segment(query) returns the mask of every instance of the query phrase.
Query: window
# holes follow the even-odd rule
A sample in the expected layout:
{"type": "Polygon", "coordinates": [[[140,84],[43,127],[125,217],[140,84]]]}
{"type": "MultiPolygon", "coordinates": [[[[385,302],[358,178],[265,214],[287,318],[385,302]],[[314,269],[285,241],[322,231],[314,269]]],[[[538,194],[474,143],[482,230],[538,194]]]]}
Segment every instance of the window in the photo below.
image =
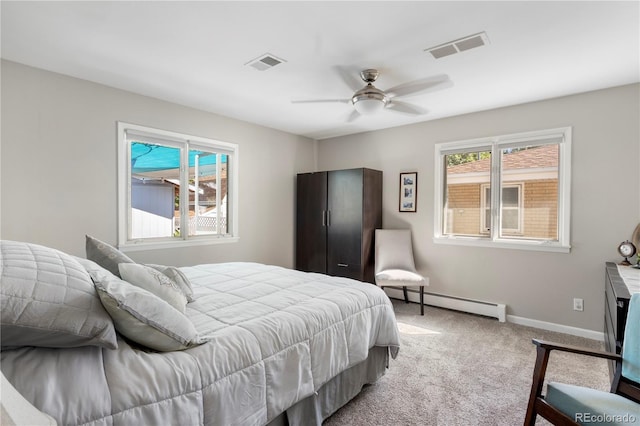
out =
{"type": "MultiPolygon", "coordinates": [[[[502,227],[503,231],[512,235],[520,235],[522,232],[522,213],[521,192],[522,184],[505,184],[502,189],[502,227]]],[[[488,234],[491,228],[491,196],[490,185],[486,184],[481,184],[482,198],[482,222],[481,233],[488,234]]]]}
{"type": "Polygon", "coordinates": [[[436,144],[436,159],[435,218],[434,240],[439,243],[474,245],[569,252],[569,243],[571,128],[564,128],[464,141],[436,144]]]}
{"type": "Polygon", "coordinates": [[[215,242],[229,242],[237,240],[237,193],[238,145],[124,123],[118,123],[119,223],[119,245],[124,249],[147,249],[189,244],[207,244],[215,242]]]}

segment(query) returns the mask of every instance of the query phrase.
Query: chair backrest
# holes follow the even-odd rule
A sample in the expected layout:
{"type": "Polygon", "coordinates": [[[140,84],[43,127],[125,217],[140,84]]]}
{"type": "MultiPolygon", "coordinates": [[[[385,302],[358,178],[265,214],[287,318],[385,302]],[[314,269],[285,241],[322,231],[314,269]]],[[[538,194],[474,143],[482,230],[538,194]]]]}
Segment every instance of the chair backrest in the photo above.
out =
{"type": "Polygon", "coordinates": [[[398,269],[416,272],[413,254],[411,235],[411,231],[403,229],[377,229],[375,232],[375,273],[385,270],[392,269],[398,269]]]}
{"type": "Polygon", "coordinates": [[[640,293],[634,293],[631,298],[629,304],[622,351],[622,376],[636,383],[640,383],[640,293]]]}

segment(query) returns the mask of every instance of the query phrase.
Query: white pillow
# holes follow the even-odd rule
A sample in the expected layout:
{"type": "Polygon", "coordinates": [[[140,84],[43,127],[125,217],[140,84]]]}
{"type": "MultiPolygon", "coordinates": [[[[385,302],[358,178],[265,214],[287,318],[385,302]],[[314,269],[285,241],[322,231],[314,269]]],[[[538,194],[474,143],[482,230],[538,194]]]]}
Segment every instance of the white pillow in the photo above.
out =
{"type": "Polygon", "coordinates": [[[112,318],[117,332],[142,345],[160,351],[172,351],[186,349],[204,343],[206,339],[201,338],[191,321],[182,313],[160,298],[148,291],[116,278],[105,277],[106,280],[95,282],[96,289],[105,308],[112,318]]]}
{"type": "Polygon", "coordinates": [[[172,279],[180,288],[183,293],[186,297],[188,302],[193,302],[195,299],[193,295],[193,290],[190,282],[184,273],[177,268],[172,266],[159,265],[155,264],[147,264],[145,265],[161,272],[165,275],[172,279]]]}
{"type": "Polygon", "coordinates": [[[122,279],[136,286],[144,289],[159,297],[184,314],[187,299],[181,289],[176,282],[163,273],[151,267],[139,264],[131,263],[119,263],[119,270],[122,279]]]}

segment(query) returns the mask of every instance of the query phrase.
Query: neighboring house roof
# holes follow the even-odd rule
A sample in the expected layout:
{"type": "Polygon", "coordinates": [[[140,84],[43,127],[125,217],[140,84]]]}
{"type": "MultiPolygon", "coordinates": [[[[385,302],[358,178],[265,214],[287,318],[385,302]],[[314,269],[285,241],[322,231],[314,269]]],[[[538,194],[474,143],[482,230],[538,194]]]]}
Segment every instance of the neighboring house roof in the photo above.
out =
{"type": "MultiPolygon", "coordinates": [[[[558,167],[558,145],[550,144],[511,153],[503,155],[503,170],[523,169],[546,168],[558,167]]],[[[447,167],[447,175],[480,172],[489,172],[490,168],[490,160],[489,158],[447,167]]]]}

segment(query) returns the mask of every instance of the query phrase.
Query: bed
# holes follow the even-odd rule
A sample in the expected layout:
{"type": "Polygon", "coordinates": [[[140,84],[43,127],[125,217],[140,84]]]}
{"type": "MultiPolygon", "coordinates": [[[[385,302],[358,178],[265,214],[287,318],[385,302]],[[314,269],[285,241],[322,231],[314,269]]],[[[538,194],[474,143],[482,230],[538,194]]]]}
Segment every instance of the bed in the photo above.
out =
{"type": "MultiPolygon", "coordinates": [[[[148,327],[168,318],[151,311],[144,325],[135,311],[117,311],[143,294],[139,287],[118,302],[103,296],[108,289],[114,299],[119,293],[109,287],[131,285],[107,265],[73,257],[56,250],[31,244],[3,241],[0,261],[2,284],[2,347],[0,367],[4,376],[28,402],[60,424],[95,425],[254,425],[319,424],[356,395],[365,384],[373,383],[385,373],[390,355],[394,359],[399,349],[399,337],[392,305],[384,292],[375,286],[353,280],[291,270],[276,266],[243,262],[202,265],[170,269],[190,285],[183,314],[187,323],[172,310],[167,328],[184,326],[161,336],[166,341],[152,350],[143,339],[156,339],[148,327]],[[100,312],[99,318],[77,320],[71,335],[60,336],[69,330],[59,330],[69,310],[77,310],[86,315],[100,312]],[[23,323],[38,317],[48,308],[51,319],[42,329],[23,323]],[[139,323],[124,323],[119,314],[139,323]],[[96,288],[87,290],[84,286],[87,279],[96,288]],[[64,282],[53,285],[49,281],[64,282]]],[[[143,265],[170,275],[161,265],[143,265]]]]}

